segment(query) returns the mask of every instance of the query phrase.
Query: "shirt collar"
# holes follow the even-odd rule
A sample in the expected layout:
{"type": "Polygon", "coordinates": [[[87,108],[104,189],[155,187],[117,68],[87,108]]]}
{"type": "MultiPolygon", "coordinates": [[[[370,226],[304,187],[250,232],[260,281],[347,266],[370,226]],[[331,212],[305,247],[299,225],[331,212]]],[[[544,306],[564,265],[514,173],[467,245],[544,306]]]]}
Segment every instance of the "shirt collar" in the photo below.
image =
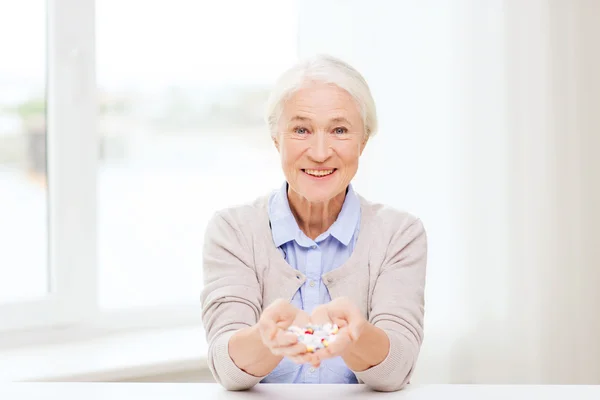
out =
{"type": "MultiPolygon", "coordinates": [[[[304,247],[310,247],[313,243],[300,229],[291,211],[289,204],[287,193],[288,184],[285,181],[279,191],[275,192],[270,201],[269,208],[269,212],[272,234],[275,246],[279,247],[285,243],[294,240],[300,245],[304,247]]],[[[360,219],[360,202],[352,186],[349,185],[342,208],[336,220],[328,230],[315,239],[316,243],[326,239],[330,234],[345,246],[348,246],[354,234],[360,219]]]]}

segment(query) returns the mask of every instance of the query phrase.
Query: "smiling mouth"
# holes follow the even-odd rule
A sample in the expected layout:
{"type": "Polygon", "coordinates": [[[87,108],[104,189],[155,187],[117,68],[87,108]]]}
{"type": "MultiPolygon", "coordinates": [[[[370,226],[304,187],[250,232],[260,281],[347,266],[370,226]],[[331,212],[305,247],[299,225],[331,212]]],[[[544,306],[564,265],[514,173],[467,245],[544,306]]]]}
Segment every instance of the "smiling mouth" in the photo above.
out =
{"type": "Polygon", "coordinates": [[[326,177],[334,173],[334,172],[338,169],[335,168],[331,169],[302,169],[303,172],[308,175],[312,177],[321,178],[326,177]]]}

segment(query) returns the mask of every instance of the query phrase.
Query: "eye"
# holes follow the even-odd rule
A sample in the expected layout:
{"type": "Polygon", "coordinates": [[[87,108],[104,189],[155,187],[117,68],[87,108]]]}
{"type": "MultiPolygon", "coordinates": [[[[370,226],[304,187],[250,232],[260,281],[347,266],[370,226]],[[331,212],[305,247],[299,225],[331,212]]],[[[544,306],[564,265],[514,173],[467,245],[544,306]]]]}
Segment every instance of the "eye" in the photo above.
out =
{"type": "Polygon", "coordinates": [[[343,127],[338,127],[334,129],[333,132],[334,133],[339,135],[340,134],[344,134],[348,132],[347,128],[343,127]]]}
{"type": "Polygon", "coordinates": [[[303,127],[297,127],[293,129],[293,132],[301,135],[305,135],[305,134],[309,133],[307,129],[303,127]]]}

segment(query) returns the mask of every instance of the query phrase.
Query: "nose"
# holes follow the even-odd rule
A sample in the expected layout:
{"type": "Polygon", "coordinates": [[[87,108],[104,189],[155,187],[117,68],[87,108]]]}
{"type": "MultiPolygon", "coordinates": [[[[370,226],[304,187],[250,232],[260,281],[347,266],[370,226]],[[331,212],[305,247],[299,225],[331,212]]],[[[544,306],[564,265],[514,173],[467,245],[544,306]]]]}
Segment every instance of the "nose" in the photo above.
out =
{"type": "Polygon", "coordinates": [[[329,142],[327,133],[323,132],[318,132],[313,135],[309,151],[309,156],[313,161],[318,162],[323,162],[327,160],[331,155],[332,149],[329,142]]]}

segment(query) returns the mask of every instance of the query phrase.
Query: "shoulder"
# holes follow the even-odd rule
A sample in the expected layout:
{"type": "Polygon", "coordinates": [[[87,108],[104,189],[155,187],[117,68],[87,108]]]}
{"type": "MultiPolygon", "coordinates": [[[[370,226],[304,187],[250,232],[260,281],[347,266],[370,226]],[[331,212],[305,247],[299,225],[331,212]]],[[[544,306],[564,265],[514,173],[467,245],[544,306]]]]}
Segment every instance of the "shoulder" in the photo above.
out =
{"type": "Polygon", "coordinates": [[[268,223],[268,202],[271,194],[261,196],[252,201],[225,208],[220,209],[215,212],[207,224],[207,234],[217,231],[232,231],[245,236],[251,231],[256,230],[268,223]]]}
{"type": "Polygon", "coordinates": [[[415,265],[425,265],[427,257],[427,235],[421,219],[408,211],[377,203],[370,202],[361,198],[363,213],[367,219],[364,223],[364,230],[359,234],[365,234],[370,240],[372,256],[380,256],[383,265],[404,265],[413,263],[415,265]]]}
{"type": "Polygon", "coordinates": [[[390,228],[396,231],[404,227],[408,227],[415,224],[422,224],[421,219],[416,215],[406,210],[381,203],[374,202],[370,201],[359,195],[359,199],[361,204],[361,209],[365,218],[366,218],[379,227],[390,228]]]}
{"type": "Polygon", "coordinates": [[[363,218],[366,218],[365,225],[365,229],[375,231],[377,236],[383,235],[390,239],[399,235],[408,235],[412,236],[421,235],[425,235],[425,228],[420,218],[416,215],[406,210],[388,205],[370,201],[361,196],[359,196],[363,218]]]}

